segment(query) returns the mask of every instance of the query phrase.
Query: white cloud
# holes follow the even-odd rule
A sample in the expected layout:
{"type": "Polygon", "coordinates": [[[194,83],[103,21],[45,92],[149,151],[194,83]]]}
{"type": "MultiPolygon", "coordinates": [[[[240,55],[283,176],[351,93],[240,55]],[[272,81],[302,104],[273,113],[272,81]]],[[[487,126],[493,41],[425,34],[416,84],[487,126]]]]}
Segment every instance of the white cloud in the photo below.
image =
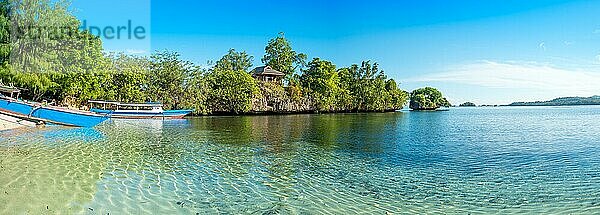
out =
{"type": "Polygon", "coordinates": [[[534,63],[481,61],[474,63],[453,67],[444,72],[412,78],[405,81],[409,83],[439,82],[457,84],[466,84],[489,88],[504,89],[526,89],[536,91],[544,92],[555,95],[587,96],[600,94],[600,73],[589,72],[578,70],[568,70],[556,68],[551,66],[534,63]]]}
{"type": "Polygon", "coordinates": [[[545,42],[542,42],[539,44],[539,48],[543,49],[545,52],[546,50],[545,42]]]}

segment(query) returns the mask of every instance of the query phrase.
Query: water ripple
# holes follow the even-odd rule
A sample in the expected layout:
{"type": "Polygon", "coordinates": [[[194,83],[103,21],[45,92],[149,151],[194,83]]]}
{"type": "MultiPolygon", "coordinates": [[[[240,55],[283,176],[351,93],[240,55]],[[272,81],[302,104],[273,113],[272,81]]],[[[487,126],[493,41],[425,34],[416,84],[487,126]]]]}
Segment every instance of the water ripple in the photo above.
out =
{"type": "Polygon", "coordinates": [[[303,115],[236,117],[210,117],[171,121],[115,120],[96,129],[74,129],[51,127],[40,130],[20,130],[0,132],[0,214],[108,214],[341,214],[345,213],[384,214],[496,214],[528,213],[545,214],[600,213],[600,136],[600,107],[576,107],[572,108],[499,108],[455,109],[445,112],[413,112],[378,114],[303,115]]]}

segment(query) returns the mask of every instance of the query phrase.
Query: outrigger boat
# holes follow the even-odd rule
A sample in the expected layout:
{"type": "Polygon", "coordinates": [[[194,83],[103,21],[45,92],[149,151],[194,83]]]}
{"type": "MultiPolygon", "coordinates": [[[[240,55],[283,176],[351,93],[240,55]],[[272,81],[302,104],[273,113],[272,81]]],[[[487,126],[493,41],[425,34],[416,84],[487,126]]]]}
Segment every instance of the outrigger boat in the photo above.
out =
{"type": "Polygon", "coordinates": [[[75,110],[42,104],[43,103],[31,102],[18,99],[21,90],[15,87],[0,85],[0,92],[10,94],[10,98],[9,96],[0,95],[0,110],[3,114],[18,118],[40,123],[53,124],[78,127],[93,127],[108,119],[107,115],[103,115],[86,111],[75,110]]]}
{"type": "Polygon", "coordinates": [[[111,118],[134,119],[180,119],[194,111],[192,110],[163,110],[163,104],[159,103],[122,103],[113,101],[91,100],[87,102],[93,106],[89,111],[100,114],[108,114],[111,118]]]}

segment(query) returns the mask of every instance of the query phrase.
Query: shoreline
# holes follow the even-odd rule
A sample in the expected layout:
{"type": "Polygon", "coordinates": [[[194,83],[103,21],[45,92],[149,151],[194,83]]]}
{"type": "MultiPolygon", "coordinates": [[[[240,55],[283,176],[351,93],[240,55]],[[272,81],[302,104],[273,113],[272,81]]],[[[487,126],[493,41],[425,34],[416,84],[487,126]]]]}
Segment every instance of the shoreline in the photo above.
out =
{"type": "Polygon", "coordinates": [[[0,114],[0,131],[5,131],[10,130],[27,127],[36,127],[37,125],[33,122],[28,121],[17,118],[1,113],[0,114]]]}
{"type": "Polygon", "coordinates": [[[185,117],[199,117],[222,116],[267,116],[290,115],[300,115],[323,114],[344,114],[367,113],[388,113],[399,112],[403,109],[396,110],[374,111],[308,111],[286,112],[269,111],[255,112],[239,113],[239,114],[228,112],[217,112],[209,114],[191,114],[185,117]]]}
{"type": "Polygon", "coordinates": [[[500,107],[553,107],[576,106],[600,106],[600,104],[569,104],[567,105],[500,105],[500,107]]]}

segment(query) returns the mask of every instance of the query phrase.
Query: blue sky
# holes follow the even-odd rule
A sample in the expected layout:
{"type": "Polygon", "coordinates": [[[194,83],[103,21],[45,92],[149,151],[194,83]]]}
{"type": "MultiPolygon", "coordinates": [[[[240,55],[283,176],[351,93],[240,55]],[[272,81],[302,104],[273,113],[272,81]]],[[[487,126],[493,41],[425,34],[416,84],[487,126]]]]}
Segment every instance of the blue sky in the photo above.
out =
{"type": "Polygon", "coordinates": [[[185,1],[132,0],[126,1],[108,0],[104,1],[72,0],[75,14],[90,25],[115,26],[127,24],[128,20],[150,30],[146,40],[104,40],[105,50],[145,55],[153,51],[166,49],[180,52],[184,58],[204,66],[208,60],[217,60],[230,48],[246,51],[255,57],[255,65],[259,65],[267,41],[282,31],[292,43],[295,50],[308,54],[309,58],[318,57],[332,61],[339,67],[367,60],[378,61],[389,77],[399,80],[403,89],[410,90],[424,86],[439,87],[452,103],[471,101],[481,104],[504,104],[514,101],[544,100],[562,96],[588,96],[600,94],[600,5],[600,1],[529,0],[445,1],[429,1],[425,0],[405,1],[384,0],[380,1],[270,1],[266,0],[250,1],[221,0],[185,1]]]}

